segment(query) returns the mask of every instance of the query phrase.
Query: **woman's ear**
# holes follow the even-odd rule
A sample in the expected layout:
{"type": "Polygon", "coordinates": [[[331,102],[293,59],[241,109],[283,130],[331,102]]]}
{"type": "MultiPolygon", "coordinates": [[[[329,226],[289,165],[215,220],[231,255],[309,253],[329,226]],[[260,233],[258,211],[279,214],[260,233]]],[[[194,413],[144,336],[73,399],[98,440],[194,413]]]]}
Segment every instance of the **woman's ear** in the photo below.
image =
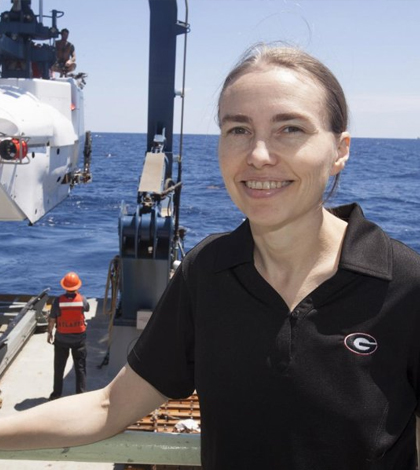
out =
{"type": "Polygon", "coordinates": [[[344,168],[346,163],[349,158],[350,152],[350,144],[351,138],[349,132],[343,132],[340,136],[337,145],[337,153],[336,158],[331,168],[330,175],[332,176],[336,175],[341,172],[344,168]]]}

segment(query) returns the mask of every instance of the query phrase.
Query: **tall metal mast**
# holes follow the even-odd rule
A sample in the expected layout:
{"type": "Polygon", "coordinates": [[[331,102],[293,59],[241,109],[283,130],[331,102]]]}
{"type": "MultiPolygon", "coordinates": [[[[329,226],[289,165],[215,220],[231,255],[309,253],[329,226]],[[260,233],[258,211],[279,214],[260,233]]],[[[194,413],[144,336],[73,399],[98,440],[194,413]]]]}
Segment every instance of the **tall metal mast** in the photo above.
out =
{"type": "Polygon", "coordinates": [[[114,319],[111,348],[110,369],[115,372],[125,363],[128,348],[139,335],[168,283],[173,262],[176,257],[178,239],[174,234],[175,220],[179,209],[173,205],[180,199],[173,197],[180,184],[172,180],[173,161],[173,124],[175,89],[176,47],[177,35],[189,33],[189,24],[177,20],[177,0],[149,0],[150,10],[149,92],[147,148],[137,196],[138,205],[134,214],[127,214],[127,208],[123,207],[119,222],[121,279],[120,286],[120,304],[114,319]]]}

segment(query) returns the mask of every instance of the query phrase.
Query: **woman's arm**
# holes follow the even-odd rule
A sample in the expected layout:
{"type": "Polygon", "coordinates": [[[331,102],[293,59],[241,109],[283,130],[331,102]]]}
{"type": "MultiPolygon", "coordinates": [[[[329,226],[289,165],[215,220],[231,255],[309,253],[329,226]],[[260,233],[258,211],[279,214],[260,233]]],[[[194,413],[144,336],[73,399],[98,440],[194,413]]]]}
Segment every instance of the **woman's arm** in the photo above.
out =
{"type": "Polygon", "coordinates": [[[122,431],[128,426],[160,406],[167,398],[133,371],[127,364],[109,385],[102,389],[59,399],[7,417],[0,420],[0,450],[6,450],[69,447],[91,443],[110,437],[122,431]]]}

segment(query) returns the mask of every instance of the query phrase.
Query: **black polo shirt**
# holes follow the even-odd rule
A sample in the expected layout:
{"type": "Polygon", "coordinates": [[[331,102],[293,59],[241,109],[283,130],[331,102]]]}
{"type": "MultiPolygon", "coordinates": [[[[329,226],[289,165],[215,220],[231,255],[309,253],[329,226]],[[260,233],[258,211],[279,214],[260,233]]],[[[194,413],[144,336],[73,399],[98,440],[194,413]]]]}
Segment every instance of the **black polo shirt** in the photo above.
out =
{"type": "Polygon", "coordinates": [[[415,417],[419,394],[420,304],[420,256],[401,243],[391,239],[377,226],[365,219],[358,205],[349,205],[332,210],[336,215],[349,222],[337,273],[313,291],[291,313],[281,297],[258,273],[253,264],[253,241],[247,221],[231,234],[209,237],[188,254],[163,295],[149,323],[128,358],[129,365],[162,393],[173,398],[187,397],[195,388],[199,394],[202,417],[202,462],[205,470],[369,470],[416,470],[415,417]]]}

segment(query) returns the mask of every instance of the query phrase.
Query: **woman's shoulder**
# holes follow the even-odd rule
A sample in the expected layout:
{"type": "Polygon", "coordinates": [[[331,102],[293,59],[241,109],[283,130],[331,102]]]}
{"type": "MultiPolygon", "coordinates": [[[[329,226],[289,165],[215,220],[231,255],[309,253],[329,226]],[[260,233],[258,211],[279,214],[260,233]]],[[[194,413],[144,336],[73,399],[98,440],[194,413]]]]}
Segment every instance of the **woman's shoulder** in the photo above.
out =
{"type": "Polygon", "coordinates": [[[203,257],[212,256],[224,246],[229,244],[231,232],[222,232],[209,235],[202,240],[189,251],[186,256],[184,260],[191,263],[196,261],[198,259],[202,259],[203,257]]]}
{"type": "Polygon", "coordinates": [[[182,264],[186,267],[195,266],[204,267],[209,266],[217,268],[225,264],[236,264],[238,256],[246,258],[250,252],[252,257],[252,237],[249,228],[248,221],[244,221],[239,227],[232,231],[214,234],[209,235],[188,252],[182,264]]]}
{"type": "Polygon", "coordinates": [[[410,247],[404,243],[396,239],[390,238],[391,246],[392,246],[393,258],[394,263],[400,264],[407,269],[416,269],[416,273],[420,275],[420,254],[410,247]]]}

